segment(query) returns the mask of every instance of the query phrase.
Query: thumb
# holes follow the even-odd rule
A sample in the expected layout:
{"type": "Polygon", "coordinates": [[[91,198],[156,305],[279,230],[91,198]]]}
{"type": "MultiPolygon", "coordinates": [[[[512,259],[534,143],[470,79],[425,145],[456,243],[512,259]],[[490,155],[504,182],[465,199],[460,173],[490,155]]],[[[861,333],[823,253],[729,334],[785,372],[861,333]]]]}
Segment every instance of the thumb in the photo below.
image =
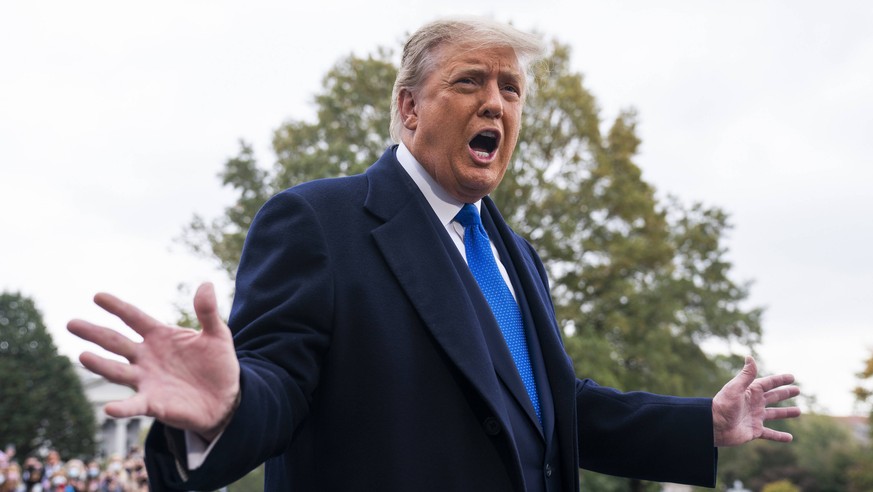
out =
{"type": "Polygon", "coordinates": [[[743,388],[748,388],[755,379],[757,375],[757,367],[756,362],[752,356],[746,356],[744,366],[739,373],[735,376],[733,381],[737,384],[741,384],[743,388]]]}
{"type": "Polygon", "coordinates": [[[217,303],[213,283],[206,282],[200,285],[195,294],[193,303],[196,316],[202,327],[205,333],[214,334],[218,332],[224,325],[218,313],[217,303]]]}

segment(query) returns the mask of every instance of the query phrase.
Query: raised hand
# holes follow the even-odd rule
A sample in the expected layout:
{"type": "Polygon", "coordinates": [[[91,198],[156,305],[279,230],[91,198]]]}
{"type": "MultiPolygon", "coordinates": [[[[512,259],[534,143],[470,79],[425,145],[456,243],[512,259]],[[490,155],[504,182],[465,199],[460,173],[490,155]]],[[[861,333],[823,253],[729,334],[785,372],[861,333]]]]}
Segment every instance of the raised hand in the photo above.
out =
{"type": "Polygon", "coordinates": [[[765,421],[777,419],[793,418],[800,415],[800,410],[796,407],[768,407],[768,406],[799,395],[799,388],[791,385],[795,378],[789,374],[777,375],[756,379],[757,367],[753,357],[747,357],[743,369],[719,391],[713,399],[712,408],[715,445],[721,447],[739,445],[755,439],[763,439],[781,442],[790,442],[794,437],[789,433],[777,431],[764,426],[765,421]]]}
{"type": "Polygon", "coordinates": [[[86,368],[110,381],[133,388],[137,392],[128,399],[108,403],[104,409],[108,415],[118,418],[140,415],[151,416],[172,427],[193,431],[209,441],[217,435],[232,413],[239,396],[239,363],[236,357],[230,330],[218,315],[216,299],[213,286],[207,283],[199,287],[194,298],[195,312],[203,330],[199,331],[162,324],[135,307],[109,294],[101,293],[93,298],[97,305],[118,317],[143,338],[143,342],[135,342],[113,330],[82,320],[73,320],[68,323],[68,331],[126,359],[129,363],[111,360],[87,351],[81,354],[80,361],[86,368]]]}

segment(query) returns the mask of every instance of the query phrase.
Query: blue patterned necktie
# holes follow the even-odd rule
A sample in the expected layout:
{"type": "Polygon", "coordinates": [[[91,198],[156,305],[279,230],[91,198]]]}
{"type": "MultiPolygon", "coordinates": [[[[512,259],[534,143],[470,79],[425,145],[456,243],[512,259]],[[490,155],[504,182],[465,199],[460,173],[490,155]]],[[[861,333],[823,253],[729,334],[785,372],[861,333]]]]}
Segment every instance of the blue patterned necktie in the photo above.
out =
{"type": "Polygon", "coordinates": [[[534,408],[538,419],[542,422],[540,406],[528,350],[521,313],[518,305],[502,276],[495,260],[487,233],[482,224],[477,208],[471,204],[465,204],[454,219],[465,227],[464,240],[467,260],[470,270],[477,281],[497,321],[534,408]]]}

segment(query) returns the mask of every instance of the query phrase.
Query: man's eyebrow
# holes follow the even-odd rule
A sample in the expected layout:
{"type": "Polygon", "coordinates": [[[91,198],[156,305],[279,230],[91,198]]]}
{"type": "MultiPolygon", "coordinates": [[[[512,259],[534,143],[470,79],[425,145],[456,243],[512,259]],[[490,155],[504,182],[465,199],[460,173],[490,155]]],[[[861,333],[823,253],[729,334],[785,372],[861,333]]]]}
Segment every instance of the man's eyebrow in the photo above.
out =
{"type": "Polygon", "coordinates": [[[456,67],[451,73],[454,75],[479,75],[488,72],[488,70],[485,65],[481,64],[464,64],[456,67]]]}
{"type": "MultiPolygon", "coordinates": [[[[468,75],[480,75],[488,73],[491,71],[487,64],[476,63],[462,64],[451,71],[451,76],[468,75]]],[[[522,80],[525,78],[523,73],[516,68],[506,67],[501,67],[498,72],[499,77],[504,78],[511,78],[515,80],[522,80]]]]}

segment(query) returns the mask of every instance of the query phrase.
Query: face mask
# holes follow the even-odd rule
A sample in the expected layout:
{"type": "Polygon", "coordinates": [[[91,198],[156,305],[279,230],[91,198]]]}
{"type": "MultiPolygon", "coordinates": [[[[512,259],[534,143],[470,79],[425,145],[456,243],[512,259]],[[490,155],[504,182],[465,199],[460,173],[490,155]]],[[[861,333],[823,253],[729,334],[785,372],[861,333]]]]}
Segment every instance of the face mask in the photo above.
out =
{"type": "Polygon", "coordinates": [[[66,478],[62,476],[57,476],[59,477],[55,477],[52,481],[53,485],[62,485],[66,484],[66,478]]]}
{"type": "Polygon", "coordinates": [[[119,462],[114,462],[109,465],[109,470],[115,472],[120,471],[123,465],[119,462]]]}
{"type": "Polygon", "coordinates": [[[67,475],[71,478],[78,478],[80,474],[80,469],[77,467],[72,467],[68,470],[67,475]]]}
{"type": "Polygon", "coordinates": [[[5,484],[6,479],[5,475],[0,475],[0,484],[1,486],[4,482],[5,484]]]}
{"type": "Polygon", "coordinates": [[[99,468],[93,467],[91,468],[89,468],[88,473],[90,477],[96,477],[98,476],[100,472],[99,468]]]}

